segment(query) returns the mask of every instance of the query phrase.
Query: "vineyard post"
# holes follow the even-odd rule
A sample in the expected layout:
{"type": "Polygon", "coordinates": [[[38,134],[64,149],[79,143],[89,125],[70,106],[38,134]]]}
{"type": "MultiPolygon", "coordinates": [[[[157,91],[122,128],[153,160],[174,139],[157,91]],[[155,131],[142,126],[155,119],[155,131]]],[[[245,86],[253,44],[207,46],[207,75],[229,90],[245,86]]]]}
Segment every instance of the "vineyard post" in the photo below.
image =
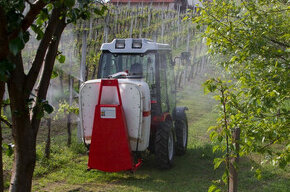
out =
{"type": "Polygon", "coordinates": [[[109,31],[108,27],[109,29],[108,23],[109,25],[110,15],[110,11],[108,11],[106,16],[105,19],[104,36],[103,34],[103,43],[107,43],[108,41],[108,29],[109,31]]]}
{"type": "Polygon", "coordinates": [[[82,26],[84,26],[82,38],[82,48],[81,48],[82,50],[81,55],[82,53],[81,58],[80,75],[80,79],[83,83],[86,79],[86,61],[87,39],[87,32],[85,28],[86,24],[84,22],[84,25],[82,26]]]}
{"type": "Polygon", "coordinates": [[[178,11],[177,20],[178,34],[176,41],[176,43],[175,47],[177,48],[179,45],[179,40],[180,26],[180,5],[178,5],[178,11]]]}
{"type": "MultiPolygon", "coordinates": [[[[137,29],[137,24],[138,24],[139,8],[138,7],[136,9],[135,17],[134,17],[134,28],[133,28],[133,32],[134,32],[134,29],[137,29]]],[[[133,37],[135,37],[135,32],[134,34],[133,37]]],[[[133,33],[132,33],[133,34],[133,33]]]]}
{"type": "Polygon", "coordinates": [[[114,24],[114,28],[113,28],[115,33],[114,36],[115,38],[117,33],[118,35],[118,18],[119,12],[117,7],[114,12],[115,13],[114,24]]]}
{"type": "Polygon", "coordinates": [[[191,75],[191,79],[193,79],[195,75],[196,69],[196,65],[195,67],[196,61],[195,63],[196,57],[197,47],[198,46],[194,45],[194,48],[192,60],[192,66],[191,75]]]}
{"type": "Polygon", "coordinates": [[[92,39],[92,31],[93,19],[94,18],[90,17],[90,19],[89,23],[90,21],[89,26],[89,32],[88,39],[92,39]]]}
{"type": "Polygon", "coordinates": [[[143,9],[144,5],[142,0],[141,9],[141,17],[139,27],[139,38],[142,38],[142,34],[143,22],[143,9]]]}
{"type": "Polygon", "coordinates": [[[134,12],[131,12],[131,17],[132,17],[130,25],[129,36],[131,39],[132,37],[133,28],[134,16],[134,12]]]}
{"type": "Polygon", "coordinates": [[[129,11],[130,9],[130,0],[128,2],[128,6],[127,4],[129,11]]]}
{"type": "MultiPolygon", "coordinates": [[[[50,154],[51,138],[51,116],[49,113],[48,116],[46,120],[47,126],[47,137],[45,145],[45,156],[48,160],[50,158],[50,154]]],[[[49,104],[50,103],[51,103],[52,98],[51,94],[52,93],[48,91],[47,96],[49,104]]],[[[51,88],[51,83],[49,83],[49,87],[51,88]]]]}
{"type": "MultiPolygon", "coordinates": [[[[162,22],[161,31],[161,38],[163,44],[164,42],[164,18],[165,20],[164,15],[164,9],[162,9],[162,13],[161,18],[162,22]]],[[[164,3],[163,1],[163,5],[164,7],[164,3]]]]}
{"type": "Polygon", "coordinates": [[[186,50],[188,53],[189,49],[190,35],[190,25],[188,25],[187,34],[187,41],[186,46],[187,44],[186,50]]]}

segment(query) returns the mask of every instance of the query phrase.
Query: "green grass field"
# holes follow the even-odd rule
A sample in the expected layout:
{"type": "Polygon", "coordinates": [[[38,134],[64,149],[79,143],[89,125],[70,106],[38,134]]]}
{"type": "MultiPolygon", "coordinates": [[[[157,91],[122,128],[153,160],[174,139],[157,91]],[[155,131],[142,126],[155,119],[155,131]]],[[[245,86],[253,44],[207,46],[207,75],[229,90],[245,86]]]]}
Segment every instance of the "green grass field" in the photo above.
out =
{"type": "MultiPolygon", "coordinates": [[[[178,105],[188,107],[187,115],[189,122],[189,137],[188,150],[185,156],[176,157],[174,165],[171,170],[159,170],[155,164],[154,159],[154,155],[149,155],[145,158],[143,166],[133,174],[128,172],[116,173],[106,173],[93,170],[87,172],[87,160],[86,149],[82,144],[78,144],[75,139],[71,148],[65,147],[66,143],[66,136],[65,131],[55,131],[59,134],[52,139],[51,159],[47,160],[43,156],[44,151],[43,144],[38,144],[37,163],[34,175],[33,186],[33,191],[61,191],[78,192],[93,191],[104,192],[109,191],[126,192],[130,191],[163,192],[200,192],[207,191],[213,180],[219,180],[223,172],[223,167],[217,170],[213,169],[213,160],[218,154],[212,154],[212,146],[208,136],[207,130],[209,126],[214,125],[217,115],[214,110],[215,102],[210,95],[204,95],[201,83],[204,78],[200,77],[196,79],[182,91],[178,92],[178,105]]],[[[257,163],[251,162],[253,158],[242,158],[240,162],[239,185],[239,191],[272,192],[287,192],[290,187],[290,182],[289,165],[285,171],[268,165],[261,167],[262,172],[262,179],[258,181],[255,177],[255,172],[250,170],[253,165],[259,167],[257,163]]],[[[4,167],[7,171],[11,166],[11,157],[4,156],[4,167]]],[[[6,186],[8,186],[9,180],[9,174],[6,170],[6,186]]],[[[58,126],[52,129],[60,129],[58,126]]],[[[41,134],[46,133],[42,131],[41,134]]]]}

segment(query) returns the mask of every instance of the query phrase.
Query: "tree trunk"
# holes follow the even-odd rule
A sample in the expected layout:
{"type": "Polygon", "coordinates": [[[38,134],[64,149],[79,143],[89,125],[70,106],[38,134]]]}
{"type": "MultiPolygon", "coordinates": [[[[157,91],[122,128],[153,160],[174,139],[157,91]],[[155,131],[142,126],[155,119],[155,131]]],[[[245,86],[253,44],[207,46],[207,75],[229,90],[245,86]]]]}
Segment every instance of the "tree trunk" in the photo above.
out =
{"type": "MultiPolygon", "coordinates": [[[[4,191],[4,187],[3,170],[3,166],[2,149],[2,123],[0,120],[0,192],[3,192],[4,191]]],[[[1,81],[0,82],[0,116],[1,118],[2,106],[2,100],[4,95],[5,89],[5,83],[1,81]]]]}
{"type": "Polygon", "coordinates": [[[82,50],[80,71],[80,78],[82,82],[84,82],[86,78],[86,60],[87,44],[87,31],[85,30],[83,31],[82,42],[82,50]]]}
{"type": "Polygon", "coordinates": [[[178,88],[181,88],[182,77],[183,75],[183,71],[181,71],[180,74],[178,82],[178,88]]]}
{"type": "Polygon", "coordinates": [[[51,118],[49,118],[51,117],[47,118],[47,125],[48,131],[46,143],[45,150],[45,156],[48,160],[50,157],[50,152],[51,136],[51,118]]]}
{"type": "MultiPolygon", "coordinates": [[[[67,131],[68,135],[67,144],[69,147],[71,144],[71,115],[72,115],[70,111],[67,116],[67,131]]],[[[71,107],[72,106],[73,94],[72,95],[73,87],[73,83],[74,83],[73,79],[69,74],[69,83],[68,81],[69,85],[69,107],[71,107]]]]}
{"type": "Polygon", "coordinates": [[[44,72],[41,78],[36,101],[36,104],[33,110],[33,115],[30,120],[30,110],[27,104],[29,98],[29,94],[25,93],[29,90],[25,89],[25,78],[26,78],[23,67],[22,58],[20,54],[16,56],[10,56],[11,61],[16,64],[15,70],[11,72],[11,77],[7,83],[10,98],[12,119],[13,124],[12,133],[15,144],[13,168],[12,169],[12,174],[9,192],[31,192],[32,178],[36,160],[36,138],[41,118],[39,118],[39,113],[43,110],[39,105],[40,102],[46,99],[46,95],[50,80],[56,55],[57,55],[57,49],[61,35],[65,26],[65,18],[64,16],[58,25],[54,34],[55,39],[50,44],[46,57],[44,67],[44,72]]]}
{"type": "Polygon", "coordinates": [[[64,93],[63,80],[63,71],[59,71],[59,75],[60,87],[61,93],[64,98],[64,93]]]}
{"type": "Polygon", "coordinates": [[[95,79],[97,69],[96,65],[93,65],[93,71],[91,79],[95,79]]]}
{"type": "Polygon", "coordinates": [[[67,131],[68,135],[67,142],[67,146],[70,147],[71,143],[71,112],[69,112],[67,116],[67,131]]]}
{"type": "Polygon", "coordinates": [[[236,157],[232,157],[230,160],[229,165],[229,192],[237,192],[238,182],[238,173],[237,171],[238,167],[237,167],[239,160],[239,146],[240,134],[240,130],[239,128],[235,128],[232,134],[232,141],[236,148],[236,157]]]}
{"type": "Polygon", "coordinates": [[[7,83],[10,99],[10,103],[12,118],[13,125],[12,130],[12,134],[14,141],[15,145],[14,154],[14,160],[13,164],[11,182],[9,191],[16,192],[21,191],[25,192],[31,190],[31,185],[34,167],[35,167],[36,153],[36,138],[34,132],[30,123],[30,118],[29,109],[27,105],[27,98],[24,97],[24,89],[23,91],[25,77],[23,67],[22,58],[20,54],[16,56],[11,56],[11,60],[16,64],[16,69],[11,73],[11,77],[7,83]]]}

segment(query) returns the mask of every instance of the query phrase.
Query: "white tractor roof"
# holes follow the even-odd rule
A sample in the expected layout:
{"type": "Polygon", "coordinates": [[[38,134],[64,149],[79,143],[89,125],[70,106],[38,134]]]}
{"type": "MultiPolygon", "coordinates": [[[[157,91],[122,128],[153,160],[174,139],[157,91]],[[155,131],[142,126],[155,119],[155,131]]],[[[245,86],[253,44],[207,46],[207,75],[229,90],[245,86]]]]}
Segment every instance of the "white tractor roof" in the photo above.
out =
{"type": "Polygon", "coordinates": [[[128,38],[126,39],[115,39],[110,43],[103,43],[101,47],[101,50],[104,51],[108,51],[112,53],[144,53],[148,51],[155,50],[171,50],[171,47],[167,44],[157,43],[147,39],[142,38],[138,39],[128,38]],[[125,42],[125,47],[123,48],[116,48],[116,43],[117,41],[121,41],[125,42]],[[138,43],[141,43],[142,41],[142,44],[140,48],[135,48],[133,47],[133,43],[134,41],[138,41],[138,43]]]}

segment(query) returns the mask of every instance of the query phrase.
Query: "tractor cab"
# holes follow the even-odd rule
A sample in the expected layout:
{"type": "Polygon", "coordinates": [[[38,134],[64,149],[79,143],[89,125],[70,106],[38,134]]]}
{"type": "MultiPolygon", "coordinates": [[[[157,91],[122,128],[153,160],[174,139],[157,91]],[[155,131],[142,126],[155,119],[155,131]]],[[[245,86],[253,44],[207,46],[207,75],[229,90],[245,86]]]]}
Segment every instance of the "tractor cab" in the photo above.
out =
{"type": "Polygon", "coordinates": [[[106,43],[101,46],[102,53],[99,64],[98,77],[99,79],[112,77],[119,78],[137,79],[145,81],[148,85],[150,89],[151,103],[151,114],[154,116],[161,116],[162,113],[171,113],[176,104],[175,84],[172,58],[171,53],[171,47],[167,44],[157,43],[147,39],[133,39],[115,39],[110,43],[106,43]]]}
{"type": "Polygon", "coordinates": [[[173,163],[173,158],[175,154],[182,155],[186,153],[188,132],[187,119],[185,112],[188,108],[176,106],[176,87],[171,51],[171,47],[167,44],[157,43],[147,39],[116,39],[109,43],[104,43],[101,48],[102,53],[99,61],[98,78],[94,80],[90,80],[82,84],[80,90],[80,113],[82,138],[85,144],[90,147],[88,168],[91,169],[97,169],[111,172],[127,170],[135,170],[140,164],[143,152],[147,150],[155,154],[157,163],[160,168],[169,168],[173,163]],[[133,159],[138,156],[138,161],[133,159]]]}

